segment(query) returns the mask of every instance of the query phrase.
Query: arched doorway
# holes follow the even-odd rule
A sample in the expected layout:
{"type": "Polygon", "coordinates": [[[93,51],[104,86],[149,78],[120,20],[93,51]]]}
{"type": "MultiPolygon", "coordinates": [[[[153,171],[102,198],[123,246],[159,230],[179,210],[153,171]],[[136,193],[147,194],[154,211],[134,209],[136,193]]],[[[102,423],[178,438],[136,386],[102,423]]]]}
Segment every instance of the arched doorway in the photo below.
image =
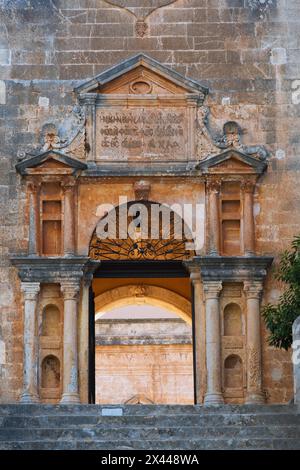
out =
{"type": "MultiPolygon", "coordinates": [[[[95,402],[96,398],[95,363],[95,314],[98,319],[108,306],[110,310],[119,309],[126,304],[133,306],[141,305],[142,298],[144,305],[150,304],[153,308],[164,309],[191,326],[191,340],[193,336],[192,308],[191,303],[192,298],[189,274],[182,262],[194,256],[192,233],[179,214],[166,206],[161,207],[157,211],[157,203],[146,201],[134,201],[127,204],[126,208],[119,206],[110,213],[105,213],[93,233],[89,250],[90,258],[101,262],[95,273],[90,294],[90,331],[89,392],[90,402],[95,402]],[[107,235],[110,223],[116,226],[113,229],[115,238],[107,235]],[[125,229],[119,224],[122,217],[126,225],[125,229]],[[156,213],[153,217],[152,209],[154,204],[156,213]],[[125,208],[127,212],[125,217],[121,213],[125,208]],[[103,239],[98,233],[104,233],[103,239]],[[153,228],[154,222],[158,225],[153,228]]],[[[126,402],[138,402],[140,396],[153,402],[153,394],[147,394],[145,390],[138,390],[130,396],[126,397],[126,402]]],[[[196,361],[192,360],[191,369],[191,376],[193,376],[193,365],[196,361]]],[[[191,357],[194,353],[191,344],[191,357]]],[[[193,390],[193,379],[190,386],[193,390]]]]}

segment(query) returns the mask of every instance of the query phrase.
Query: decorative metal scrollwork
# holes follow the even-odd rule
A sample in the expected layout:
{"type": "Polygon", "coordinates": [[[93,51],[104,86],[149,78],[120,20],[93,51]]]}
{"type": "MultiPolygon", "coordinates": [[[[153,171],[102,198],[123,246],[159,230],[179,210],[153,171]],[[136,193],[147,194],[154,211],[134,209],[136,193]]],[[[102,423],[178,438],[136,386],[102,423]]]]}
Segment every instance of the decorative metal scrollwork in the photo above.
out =
{"type": "MultiPolygon", "coordinates": [[[[195,254],[192,248],[193,240],[182,218],[170,210],[170,223],[167,236],[162,223],[162,219],[159,220],[159,225],[158,238],[154,239],[150,237],[142,237],[140,228],[138,223],[133,234],[131,236],[127,230],[127,238],[99,238],[95,229],[90,245],[89,255],[91,259],[100,260],[182,260],[191,258],[195,254]],[[177,235],[181,233],[180,239],[177,235]]],[[[127,228],[136,220],[131,216],[127,216],[127,228]]],[[[118,228],[119,216],[119,208],[116,208],[116,225],[118,228]]],[[[148,222],[149,232],[151,232],[150,226],[151,220],[150,211],[148,211],[148,222]]],[[[149,208],[151,203],[142,201],[142,204],[149,208]]],[[[136,202],[132,202],[126,206],[129,207],[136,202]]]]}

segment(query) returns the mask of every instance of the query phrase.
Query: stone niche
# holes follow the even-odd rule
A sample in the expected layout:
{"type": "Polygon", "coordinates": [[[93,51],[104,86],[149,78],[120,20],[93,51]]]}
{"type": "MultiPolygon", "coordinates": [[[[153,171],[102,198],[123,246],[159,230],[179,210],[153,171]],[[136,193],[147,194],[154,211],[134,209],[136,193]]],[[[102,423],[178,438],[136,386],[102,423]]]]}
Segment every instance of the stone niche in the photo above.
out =
{"type": "Polygon", "coordinates": [[[39,370],[40,398],[42,402],[53,403],[57,403],[61,397],[62,357],[62,343],[63,321],[63,302],[61,298],[60,288],[58,284],[43,284],[41,290],[41,294],[39,310],[39,370]]]}
{"type": "Polygon", "coordinates": [[[236,283],[228,283],[224,285],[221,297],[221,316],[222,320],[221,324],[222,338],[222,362],[223,370],[222,377],[224,398],[226,403],[243,403],[245,395],[246,379],[245,372],[246,374],[245,362],[246,358],[245,345],[246,319],[245,310],[245,305],[242,293],[242,284],[236,283]]]}

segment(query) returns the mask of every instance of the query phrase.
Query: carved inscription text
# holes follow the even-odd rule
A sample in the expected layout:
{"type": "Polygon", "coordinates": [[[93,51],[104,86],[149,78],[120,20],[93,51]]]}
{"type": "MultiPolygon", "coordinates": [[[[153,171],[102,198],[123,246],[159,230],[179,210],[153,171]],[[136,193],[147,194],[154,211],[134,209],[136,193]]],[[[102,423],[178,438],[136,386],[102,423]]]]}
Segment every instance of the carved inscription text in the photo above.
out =
{"type": "Polygon", "coordinates": [[[132,159],[153,160],[175,160],[187,158],[187,137],[186,110],[170,108],[159,109],[129,108],[130,109],[107,110],[99,109],[97,116],[97,159],[125,160],[132,159]]]}

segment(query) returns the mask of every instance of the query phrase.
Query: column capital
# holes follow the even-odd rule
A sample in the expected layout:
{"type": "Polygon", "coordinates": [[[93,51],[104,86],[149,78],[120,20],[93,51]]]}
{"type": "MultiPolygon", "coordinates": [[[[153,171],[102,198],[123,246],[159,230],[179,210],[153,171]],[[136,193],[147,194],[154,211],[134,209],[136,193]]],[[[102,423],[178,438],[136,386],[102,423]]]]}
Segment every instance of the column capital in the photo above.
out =
{"type": "Polygon", "coordinates": [[[221,179],[211,178],[210,178],[206,180],[206,186],[208,191],[214,193],[219,193],[221,188],[221,183],[222,183],[221,179]]]}
{"type": "Polygon", "coordinates": [[[61,181],[61,186],[63,193],[69,192],[74,190],[74,188],[76,184],[76,180],[72,178],[73,179],[69,178],[61,181]]]}
{"type": "Polygon", "coordinates": [[[31,180],[27,181],[27,189],[32,193],[38,193],[38,192],[40,189],[41,185],[41,181],[34,179],[29,179],[31,180]]]}
{"type": "Polygon", "coordinates": [[[246,179],[241,182],[241,189],[244,193],[248,193],[253,194],[255,188],[256,182],[254,180],[250,179],[246,179]]]}
{"type": "Polygon", "coordinates": [[[87,272],[89,273],[85,273],[83,277],[83,283],[85,287],[90,287],[93,280],[93,273],[91,272],[87,272]]]}
{"type": "Polygon", "coordinates": [[[61,282],[61,291],[65,300],[77,300],[78,298],[79,293],[80,289],[80,281],[78,280],[67,280],[61,282]]]}
{"type": "Polygon", "coordinates": [[[38,282],[21,282],[21,292],[22,290],[24,296],[24,300],[36,300],[40,290],[40,283],[38,282]]]}
{"type": "Polygon", "coordinates": [[[253,298],[254,299],[260,299],[263,289],[263,283],[260,281],[244,281],[244,290],[246,298],[249,299],[253,298]]]}
{"type": "Polygon", "coordinates": [[[222,290],[222,281],[204,281],[203,284],[203,288],[205,296],[206,299],[213,298],[218,298],[222,290]]]}
{"type": "Polygon", "coordinates": [[[198,285],[201,283],[201,278],[200,271],[197,272],[196,269],[195,271],[191,271],[190,274],[190,278],[193,285],[193,286],[198,285]]]}
{"type": "Polygon", "coordinates": [[[82,105],[94,107],[96,103],[97,98],[99,98],[99,95],[96,93],[87,93],[79,95],[79,101],[80,105],[82,105]]]}
{"type": "Polygon", "coordinates": [[[185,265],[187,268],[190,274],[190,279],[193,284],[194,285],[201,282],[201,273],[200,266],[194,265],[189,262],[186,262],[185,265]]]}

